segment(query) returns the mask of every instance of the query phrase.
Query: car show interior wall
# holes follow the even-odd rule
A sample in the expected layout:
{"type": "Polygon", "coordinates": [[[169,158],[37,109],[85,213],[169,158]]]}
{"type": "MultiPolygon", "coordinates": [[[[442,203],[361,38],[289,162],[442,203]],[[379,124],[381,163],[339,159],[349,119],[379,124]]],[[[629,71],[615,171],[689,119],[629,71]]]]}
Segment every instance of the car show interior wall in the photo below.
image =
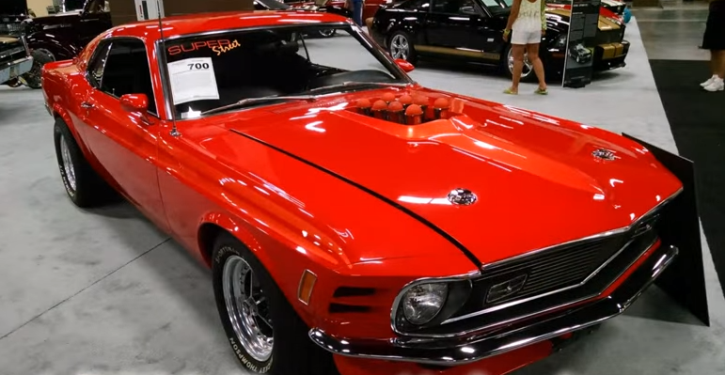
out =
{"type": "MultiPolygon", "coordinates": [[[[85,374],[110,375],[133,374],[223,374],[244,373],[228,350],[215,305],[208,272],[183,249],[126,202],[91,210],[79,210],[67,199],[59,175],[53,146],[52,119],[44,108],[42,91],[0,86],[0,286],[0,375],[54,374],[85,374]]],[[[725,300],[703,237],[705,267],[712,326],[704,327],[657,288],[650,289],[624,316],[604,324],[596,333],[551,357],[516,373],[520,375],[702,374],[725,374],[725,300]]],[[[635,18],[625,31],[631,47],[626,68],[600,75],[585,89],[565,89],[551,83],[549,96],[534,95],[535,84],[522,84],[518,97],[501,94],[510,82],[479,67],[419,64],[410,76],[425,86],[468,95],[570,119],[620,133],[625,132],[672,152],[677,150],[639,32],[635,18]]],[[[348,59],[346,52],[334,49],[340,38],[310,39],[307,47],[348,59]]],[[[133,0],[111,0],[112,13],[121,22],[136,13],[125,6],[133,0]]],[[[202,2],[207,6],[246,3],[238,0],[202,2]]],[[[188,0],[188,11],[196,1],[188,0]]]]}

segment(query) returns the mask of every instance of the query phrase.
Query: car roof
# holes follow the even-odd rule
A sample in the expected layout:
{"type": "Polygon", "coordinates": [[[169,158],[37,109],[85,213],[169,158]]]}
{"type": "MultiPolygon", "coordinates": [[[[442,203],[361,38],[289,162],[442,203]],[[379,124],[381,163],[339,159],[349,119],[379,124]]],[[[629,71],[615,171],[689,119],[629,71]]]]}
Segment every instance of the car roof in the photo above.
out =
{"type": "MultiPolygon", "coordinates": [[[[218,31],[256,27],[288,25],[308,25],[316,23],[350,22],[345,18],[335,14],[304,11],[235,11],[237,12],[207,13],[167,17],[162,19],[164,38],[171,38],[183,35],[194,34],[211,31],[218,31]]],[[[160,38],[158,20],[151,20],[119,25],[106,32],[107,36],[119,37],[128,36],[144,37],[154,40],[160,38]]]]}

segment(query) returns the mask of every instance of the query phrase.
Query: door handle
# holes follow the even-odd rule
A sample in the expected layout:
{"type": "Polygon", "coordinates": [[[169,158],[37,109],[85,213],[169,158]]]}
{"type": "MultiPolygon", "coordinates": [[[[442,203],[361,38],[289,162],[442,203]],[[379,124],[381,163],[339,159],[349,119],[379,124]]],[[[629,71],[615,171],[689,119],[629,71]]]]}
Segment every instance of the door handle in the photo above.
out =
{"type": "Polygon", "coordinates": [[[87,102],[82,102],[80,105],[80,107],[86,109],[90,109],[94,107],[94,104],[87,102]]]}

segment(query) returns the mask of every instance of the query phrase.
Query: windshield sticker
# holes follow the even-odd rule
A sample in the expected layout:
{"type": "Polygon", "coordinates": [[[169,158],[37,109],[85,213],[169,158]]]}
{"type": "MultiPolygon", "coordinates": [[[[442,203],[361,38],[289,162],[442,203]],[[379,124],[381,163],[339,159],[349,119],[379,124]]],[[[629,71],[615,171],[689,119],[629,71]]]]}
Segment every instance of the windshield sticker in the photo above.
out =
{"type": "Polygon", "coordinates": [[[204,58],[191,58],[169,63],[168,68],[170,79],[174,105],[201,100],[219,100],[219,95],[212,60],[212,58],[206,57],[204,58]]]}
{"type": "Polygon", "coordinates": [[[207,48],[212,50],[218,56],[242,45],[236,40],[221,39],[217,40],[200,41],[172,46],[167,49],[169,56],[177,55],[183,53],[188,53],[207,48]]]}

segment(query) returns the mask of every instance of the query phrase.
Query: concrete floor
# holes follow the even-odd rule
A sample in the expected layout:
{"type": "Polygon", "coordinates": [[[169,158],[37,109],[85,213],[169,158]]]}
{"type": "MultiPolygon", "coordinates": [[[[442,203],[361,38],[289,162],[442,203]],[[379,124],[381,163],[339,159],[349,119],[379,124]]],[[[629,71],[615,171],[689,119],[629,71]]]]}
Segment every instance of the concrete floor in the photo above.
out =
{"type": "MultiPolygon", "coordinates": [[[[213,301],[209,272],[194,262],[179,245],[167,238],[127,204],[89,211],[77,210],[65,196],[55,163],[52,142],[51,120],[43,108],[41,92],[24,89],[0,88],[0,270],[0,375],[92,375],[242,374],[223,336],[213,301]]],[[[518,375],[573,374],[609,375],[614,374],[659,375],[676,374],[713,375],[725,373],[725,301],[714,273],[709,253],[705,254],[712,327],[701,327],[657,289],[651,289],[627,314],[605,324],[598,333],[539,363],[520,371],[518,375]]],[[[533,96],[534,85],[522,86],[518,98],[500,94],[508,83],[505,79],[483,74],[476,68],[463,68],[456,72],[424,63],[411,76],[428,86],[494,100],[571,119],[619,132],[626,131],[669,150],[676,151],[664,112],[656,90],[636,21],[626,31],[632,46],[626,69],[605,74],[587,88],[575,90],[551,87],[549,97],[533,96]]]]}

